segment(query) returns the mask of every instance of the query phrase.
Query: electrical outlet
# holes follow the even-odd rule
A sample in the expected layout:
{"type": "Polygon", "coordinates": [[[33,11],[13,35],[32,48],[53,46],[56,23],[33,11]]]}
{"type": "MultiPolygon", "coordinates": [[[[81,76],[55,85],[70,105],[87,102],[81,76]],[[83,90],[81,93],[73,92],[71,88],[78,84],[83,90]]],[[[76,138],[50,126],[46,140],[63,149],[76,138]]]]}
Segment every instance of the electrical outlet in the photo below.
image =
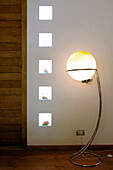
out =
{"type": "Polygon", "coordinates": [[[76,134],[77,136],[81,136],[85,135],[85,130],[76,130],[76,134]]]}

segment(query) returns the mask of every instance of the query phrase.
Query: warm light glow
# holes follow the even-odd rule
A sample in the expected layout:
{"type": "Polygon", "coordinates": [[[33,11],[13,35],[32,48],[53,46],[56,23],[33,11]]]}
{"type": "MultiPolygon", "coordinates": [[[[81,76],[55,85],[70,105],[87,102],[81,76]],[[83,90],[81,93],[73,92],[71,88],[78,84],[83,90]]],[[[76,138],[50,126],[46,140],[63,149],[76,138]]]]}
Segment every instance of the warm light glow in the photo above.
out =
{"type": "MultiPolygon", "coordinates": [[[[66,69],[68,70],[77,69],[96,69],[96,62],[94,58],[90,53],[84,51],[80,51],[78,52],[77,52],[71,55],[68,60],[67,63],[66,69]]],[[[95,74],[95,70],[81,70],[79,71],[68,71],[68,74],[74,79],[79,81],[83,81],[86,80],[91,79],[94,74],[95,74]]]]}

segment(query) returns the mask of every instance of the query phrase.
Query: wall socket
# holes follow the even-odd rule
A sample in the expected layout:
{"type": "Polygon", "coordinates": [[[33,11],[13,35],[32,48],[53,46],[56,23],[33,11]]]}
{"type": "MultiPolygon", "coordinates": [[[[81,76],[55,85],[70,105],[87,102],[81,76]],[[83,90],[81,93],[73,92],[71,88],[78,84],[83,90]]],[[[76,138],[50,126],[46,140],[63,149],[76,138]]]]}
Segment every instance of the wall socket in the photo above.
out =
{"type": "Polygon", "coordinates": [[[76,134],[77,136],[81,136],[85,135],[85,130],[76,130],[76,134]]]}

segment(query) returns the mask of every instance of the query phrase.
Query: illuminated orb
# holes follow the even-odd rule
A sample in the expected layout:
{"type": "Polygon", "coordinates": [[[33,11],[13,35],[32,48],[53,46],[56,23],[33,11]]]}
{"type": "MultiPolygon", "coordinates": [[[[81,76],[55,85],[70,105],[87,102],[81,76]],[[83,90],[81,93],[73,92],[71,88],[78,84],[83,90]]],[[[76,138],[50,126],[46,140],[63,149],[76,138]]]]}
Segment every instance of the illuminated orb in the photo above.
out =
{"type": "Polygon", "coordinates": [[[96,69],[96,62],[94,58],[90,53],[84,51],[81,51],[77,52],[71,55],[68,60],[67,63],[66,68],[70,77],[72,77],[74,80],[81,81],[91,80],[93,75],[95,74],[95,70],[84,70],[74,71],[70,71],[68,70],[79,69],[96,69]]]}

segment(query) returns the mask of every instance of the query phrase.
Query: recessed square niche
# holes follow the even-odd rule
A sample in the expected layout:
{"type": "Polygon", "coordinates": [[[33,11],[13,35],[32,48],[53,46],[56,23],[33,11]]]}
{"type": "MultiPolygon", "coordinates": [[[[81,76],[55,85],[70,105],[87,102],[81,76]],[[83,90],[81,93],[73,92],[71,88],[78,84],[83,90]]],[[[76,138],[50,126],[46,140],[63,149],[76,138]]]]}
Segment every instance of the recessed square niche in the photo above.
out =
{"type": "Polygon", "coordinates": [[[52,100],[52,87],[50,86],[39,86],[39,100],[48,100],[46,101],[51,100],[52,100]]]}
{"type": "Polygon", "coordinates": [[[39,74],[52,74],[52,60],[39,60],[39,74]]]}
{"type": "Polygon", "coordinates": [[[52,125],[52,113],[39,113],[38,116],[38,123],[39,127],[51,127],[52,125]]]}
{"type": "Polygon", "coordinates": [[[52,20],[53,18],[53,7],[51,6],[39,6],[39,20],[52,20]]]}
{"type": "Polygon", "coordinates": [[[39,47],[52,47],[52,33],[39,33],[39,47]]]}

